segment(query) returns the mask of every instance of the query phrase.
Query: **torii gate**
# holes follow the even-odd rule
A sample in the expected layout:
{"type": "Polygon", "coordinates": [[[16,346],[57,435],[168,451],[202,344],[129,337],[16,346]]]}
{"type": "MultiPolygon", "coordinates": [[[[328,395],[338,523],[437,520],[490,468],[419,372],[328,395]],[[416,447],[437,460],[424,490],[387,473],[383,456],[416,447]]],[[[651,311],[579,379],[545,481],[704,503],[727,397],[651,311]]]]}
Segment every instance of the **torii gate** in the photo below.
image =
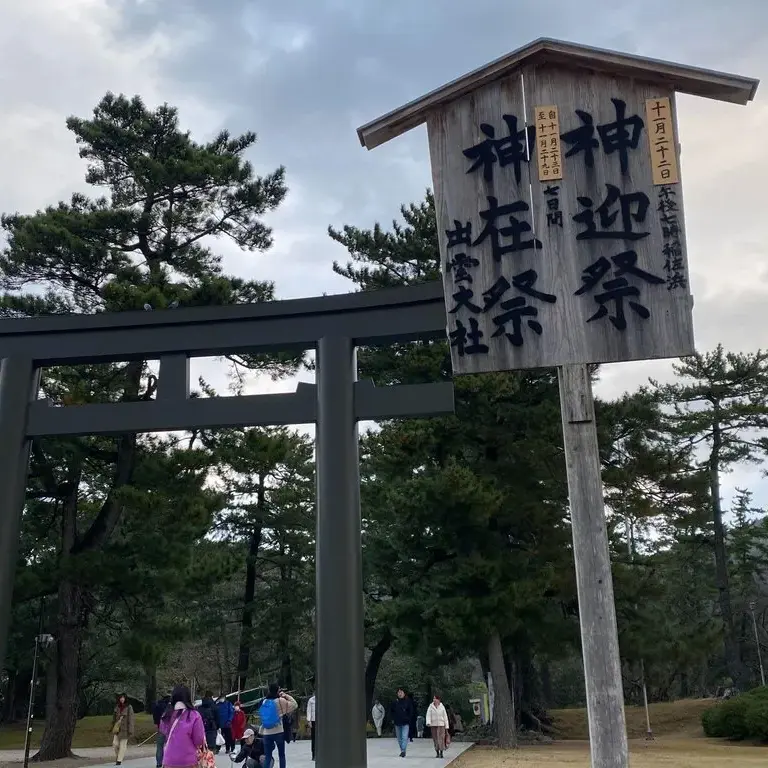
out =
{"type": "Polygon", "coordinates": [[[445,310],[440,282],[384,290],[257,304],[155,311],[53,316],[0,321],[0,488],[4,489],[0,510],[0,669],[4,662],[31,439],[46,436],[135,433],[205,428],[316,423],[317,506],[316,581],[318,720],[331,724],[339,702],[344,701],[345,732],[357,737],[341,738],[330,728],[321,728],[318,737],[318,765],[360,767],[366,764],[364,668],[364,629],[357,421],[453,413],[453,384],[449,382],[381,387],[357,379],[355,347],[445,338],[445,310]],[[295,393],[193,399],[189,397],[189,358],[260,352],[317,349],[316,385],[299,384],[295,393]],[[38,398],[40,368],[53,366],[160,359],[156,400],[54,407],[38,398]]]}

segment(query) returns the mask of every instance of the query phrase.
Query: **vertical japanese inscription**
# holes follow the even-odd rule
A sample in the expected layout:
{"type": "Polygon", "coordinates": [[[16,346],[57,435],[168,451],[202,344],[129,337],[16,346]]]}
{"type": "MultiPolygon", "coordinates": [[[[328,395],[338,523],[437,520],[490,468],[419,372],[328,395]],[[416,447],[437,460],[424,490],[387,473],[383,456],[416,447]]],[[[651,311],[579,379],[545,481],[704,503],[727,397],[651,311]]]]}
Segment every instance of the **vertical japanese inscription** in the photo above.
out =
{"type": "MultiPolygon", "coordinates": [[[[684,287],[684,238],[674,241],[675,225],[682,234],[683,219],[660,219],[658,189],[653,182],[648,133],[655,128],[645,102],[660,94],[656,87],[598,73],[566,72],[545,64],[527,69],[524,74],[526,97],[532,105],[557,104],[563,153],[562,179],[553,182],[538,174],[531,181],[535,235],[542,241],[539,279],[559,299],[551,323],[559,329],[550,336],[556,348],[548,351],[547,359],[562,362],[605,362],[691,354],[692,348],[691,299],[684,287]],[[668,264],[661,259],[662,247],[674,257],[668,264]]],[[[538,105],[529,109],[529,121],[535,121],[539,140],[538,105]]],[[[670,136],[674,135],[674,104],[672,100],[670,136]]]]}
{"type": "Polygon", "coordinates": [[[539,177],[540,181],[562,180],[562,162],[560,129],[558,109],[556,105],[534,107],[534,113],[536,117],[536,139],[535,143],[539,177]]]}
{"type": "Polygon", "coordinates": [[[664,269],[667,274],[667,287],[669,291],[687,288],[687,283],[682,238],[683,234],[679,214],[679,205],[677,199],[676,186],[663,185],[658,188],[658,213],[662,228],[663,242],[662,253],[664,257],[664,269]]]}
{"type": "Polygon", "coordinates": [[[654,185],[664,185],[675,184],[679,182],[679,176],[676,141],[675,140],[671,102],[668,97],[646,99],[646,115],[647,119],[649,148],[651,156],[651,165],[654,185]]]}
{"type": "Polygon", "coordinates": [[[514,78],[491,83],[433,113],[428,122],[452,361],[456,373],[639,359],[690,354],[692,350],[691,300],[687,290],[682,206],[678,184],[654,186],[648,133],[658,130],[646,102],[671,99],[670,143],[674,144],[674,102],[669,93],[654,86],[601,74],[535,65],[523,74],[528,112],[523,114],[523,85],[514,78]]]}
{"type": "MultiPolygon", "coordinates": [[[[522,347],[526,339],[526,330],[538,336],[544,334],[537,304],[556,302],[556,297],[536,287],[538,276],[536,270],[518,262],[526,252],[541,250],[541,241],[533,235],[528,202],[518,197],[500,202],[494,194],[485,194],[484,206],[480,200],[470,213],[475,220],[479,219],[482,227],[479,232],[473,232],[472,220],[453,219],[453,227],[445,230],[446,249],[455,250],[445,267],[453,276],[454,289],[451,295],[449,339],[459,358],[471,355],[486,355],[490,352],[489,339],[504,337],[513,347],[522,347]],[[472,250],[490,245],[490,257],[500,274],[492,283],[475,284],[474,271],[482,264],[472,250]]],[[[510,166],[520,195],[522,169],[530,160],[530,149],[536,138],[536,126],[520,127],[518,116],[504,113],[502,118],[506,128],[506,135],[489,122],[480,122],[479,131],[485,138],[461,152],[468,162],[465,174],[481,174],[485,186],[494,190],[497,171],[510,166]]],[[[494,273],[487,269],[480,271],[486,276],[494,273]]],[[[465,216],[463,210],[455,214],[465,216]]],[[[556,164],[559,173],[559,157],[556,164]]]]}
{"type": "MultiPolygon", "coordinates": [[[[540,277],[541,240],[533,230],[530,191],[530,178],[536,150],[537,126],[524,118],[519,80],[493,84],[452,105],[429,124],[440,241],[444,267],[448,332],[454,368],[458,372],[528,367],[514,363],[522,356],[542,354],[527,351],[547,341],[549,311],[558,298],[540,277]]],[[[558,176],[562,173],[557,115],[545,115],[552,123],[543,126],[549,142],[555,141],[557,153],[547,155],[558,176]]]]}

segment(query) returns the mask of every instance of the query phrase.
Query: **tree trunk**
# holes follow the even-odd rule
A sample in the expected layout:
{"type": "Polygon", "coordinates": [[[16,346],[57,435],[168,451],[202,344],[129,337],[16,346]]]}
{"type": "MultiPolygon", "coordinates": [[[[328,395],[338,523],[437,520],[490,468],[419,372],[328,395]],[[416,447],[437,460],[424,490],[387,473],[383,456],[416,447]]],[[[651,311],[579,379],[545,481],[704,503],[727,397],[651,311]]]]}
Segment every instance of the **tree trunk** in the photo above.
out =
{"type": "Polygon", "coordinates": [[[290,654],[286,653],[281,661],[280,678],[282,686],[288,690],[293,690],[293,681],[292,660],[290,654]]]}
{"type": "Polygon", "coordinates": [[[540,674],[542,694],[542,703],[545,708],[553,707],[553,696],[550,667],[547,658],[541,661],[539,670],[540,674]]]}
{"type": "Polygon", "coordinates": [[[56,684],[56,701],[50,718],[46,723],[39,751],[35,757],[35,761],[46,761],[72,757],[71,746],[77,719],[79,664],[82,639],[83,594],[80,588],[65,578],[60,584],[58,592],[58,602],[56,684]]]}
{"type": "Polygon", "coordinates": [[[371,650],[371,654],[366,664],[365,677],[366,713],[370,713],[373,705],[373,699],[376,682],[381,663],[385,655],[391,646],[393,639],[390,628],[386,627],[381,638],[371,650]]]}
{"type": "Polygon", "coordinates": [[[726,666],[734,685],[743,691],[745,681],[745,673],[740,654],[732,608],[722,510],[719,473],[722,444],[721,426],[716,416],[713,426],[712,446],[709,465],[710,491],[712,502],[714,537],[714,551],[716,570],[716,584],[718,591],[718,597],[724,631],[724,649],[726,666]]]}
{"type": "Polygon", "coordinates": [[[227,694],[232,691],[232,659],[229,646],[227,623],[223,614],[221,620],[221,638],[222,662],[220,666],[221,674],[220,693],[227,694]]]}
{"type": "Polygon", "coordinates": [[[6,698],[4,701],[4,708],[1,720],[10,723],[20,722],[25,719],[31,678],[31,667],[21,671],[12,669],[8,673],[8,684],[6,698]]]}
{"type": "Polygon", "coordinates": [[[18,674],[18,670],[8,670],[7,675],[8,675],[6,691],[3,701],[2,721],[6,723],[13,722],[14,718],[15,697],[16,685],[18,674]]]}
{"type": "Polygon", "coordinates": [[[145,694],[144,698],[145,708],[145,712],[151,713],[154,705],[157,699],[157,666],[154,664],[145,665],[145,694]]]}
{"type": "Polygon", "coordinates": [[[498,738],[498,744],[500,748],[510,749],[517,747],[517,736],[514,705],[512,695],[508,681],[501,641],[498,631],[494,631],[489,638],[488,647],[489,666],[494,688],[494,708],[493,712],[494,722],[498,738]]]}
{"type": "Polygon", "coordinates": [[[77,516],[80,469],[75,467],[70,476],[72,480],[67,496],[62,504],[62,543],[59,564],[60,571],[63,575],[59,584],[57,596],[56,648],[55,659],[56,691],[55,704],[46,723],[39,751],[34,759],[39,762],[71,757],[71,745],[77,719],[79,696],[79,669],[84,613],[83,593],[79,586],[67,575],[72,558],[72,552],[77,540],[77,516]]]}
{"type": "Polygon", "coordinates": [[[56,706],[57,686],[57,660],[58,656],[55,642],[50,648],[47,654],[46,679],[46,693],[45,720],[48,721],[52,718],[56,706]]]}
{"type": "Polygon", "coordinates": [[[259,521],[254,527],[249,538],[249,542],[244,589],[240,644],[238,654],[238,674],[241,690],[246,688],[246,684],[250,663],[250,651],[252,639],[256,577],[257,573],[257,558],[262,538],[262,520],[265,491],[264,480],[264,475],[260,474],[258,479],[257,498],[257,505],[259,521]]]}
{"type": "Polygon", "coordinates": [[[478,651],[478,658],[480,663],[483,681],[486,682],[490,673],[490,669],[487,652],[487,648],[478,651]]]}

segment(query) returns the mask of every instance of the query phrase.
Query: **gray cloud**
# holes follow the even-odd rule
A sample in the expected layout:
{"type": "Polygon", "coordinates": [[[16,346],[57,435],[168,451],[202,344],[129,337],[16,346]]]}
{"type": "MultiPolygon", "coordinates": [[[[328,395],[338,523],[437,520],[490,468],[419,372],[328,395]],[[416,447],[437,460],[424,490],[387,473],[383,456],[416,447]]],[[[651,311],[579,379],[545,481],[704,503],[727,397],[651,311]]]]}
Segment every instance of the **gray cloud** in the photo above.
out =
{"type": "MultiPolygon", "coordinates": [[[[275,230],[275,247],[267,254],[243,254],[221,243],[228,269],[241,275],[275,279],[280,296],[289,297],[348,290],[350,286],[331,272],[331,262],[346,256],[326,235],[327,225],[388,223],[403,202],[420,199],[431,182],[425,130],[419,128],[370,153],[360,148],[354,131],[359,125],[539,36],[548,36],[760,77],[768,70],[764,33],[768,19],[768,5],[760,0],[737,0],[729,4],[688,0],[625,3],[585,0],[577,4],[492,0],[237,0],[27,0],[0,7],[0,94],[4,107],[0,130],[0,159],[7,182],[0,191],[0,209],[25,211],[50,203],[81,187],[84,170],[63,121],[68,113],[87,114],[106,89],[142,94],[150,104],[166,101],[180,106],[183,123],[200,139],[225,126],[234,132],[254,129],[260,139],[250,158],[261,172],[286,164],[291,191],[286,204],[269,219],[275,230]]],[[[761,97],[747,108],[682,97],[679,102],[690,260],[698,344],[705,349],[721,341],[735,350],[768,346],[765,302],[768,297],[768,268],[762,185],[768,159],[762,136],[768,132],[768,112],[761,97]]],[[[669,362],[606,366],[598,392],[608,397],[669,371],[669,362]]],[[[222,388],[227,380],[208,362],[204,370],[222,388]]]]}

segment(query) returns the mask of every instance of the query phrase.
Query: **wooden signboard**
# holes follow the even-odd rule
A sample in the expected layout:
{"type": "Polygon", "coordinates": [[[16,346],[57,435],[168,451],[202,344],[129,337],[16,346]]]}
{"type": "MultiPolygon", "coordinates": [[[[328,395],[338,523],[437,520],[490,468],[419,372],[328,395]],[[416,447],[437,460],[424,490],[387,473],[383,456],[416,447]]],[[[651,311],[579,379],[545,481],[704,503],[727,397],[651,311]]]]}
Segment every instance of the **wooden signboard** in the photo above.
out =
{"type": "Polygon", "coordinates": [[[673,90],[601,74],[542,64],[490,84],[432,114],[427,118],[453,366],[455,373],[494,371],[683,356],[693,353],[692,299],[689,289],[681,186],[677,165],[673,90]],[[675,169],[667,182],[655,183],[660,161],[675,169]],[[665,122],[648,123],[653,110],[664,112],[665,122]],[[661,145],[652,131],[662,126],[661,145]]]}
{"type": "Polygon", "coordinates": [[[593,768],[629,768],[621,668],[595,418],[588,364],[682,356],[694,352],[694,344],[675,110],[675,91],[743,104],[754,98],[757,80],[546,39],[541,39],[358,129],[361,143],[370,149],[426,121],[428,130],[453,373],[472,373],[557,366],[558,374],[593,768]]]}

